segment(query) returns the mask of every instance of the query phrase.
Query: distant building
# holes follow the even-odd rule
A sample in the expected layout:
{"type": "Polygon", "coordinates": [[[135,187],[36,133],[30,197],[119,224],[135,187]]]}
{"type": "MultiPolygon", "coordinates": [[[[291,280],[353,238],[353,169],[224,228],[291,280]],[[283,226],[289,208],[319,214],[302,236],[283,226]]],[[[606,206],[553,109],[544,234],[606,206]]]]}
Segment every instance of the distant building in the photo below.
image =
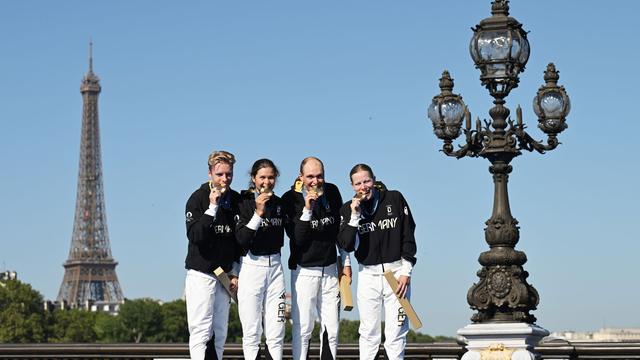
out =
{"type": "Polygon", "coordinates": [[[1,272],[0,275],[0,281],[17,280],[17,274],[15,271],[11,271],[7,270],[8,271],[1,272]]]}
{"type": "Polygon", "coordinates": [[[640,341],[640,328],[603,328],[594,332],[584,332],[568,331],[554,332],[549,337],[562,339],[573,342],[629,342],[640,341]]]}
{"type": "MultiPolygon", "coordinates": [[[[42,305],[45,311],[62,310],[67,310],[72,308],[76,308],[96,312],[105,312],[116,315],[119,311],[120,305],[124,303],[124,299],[119,303],[99,301],[97,302],[89,299],[80,305],[80,303],[70,304],[66,301],[53,301],[47,300],[43,301],[42,305]]],[[[8,270],[0,273],[0,287],[6,286],[6,281],[13,281],[18,279],[17,272],[8,270]]]]}
{"type": "Polygon", "coordinates": [[[43,307],[45,311],[47,311],[77,309],[94,312],[105,312],[113,315],[117,315],[120,309],[121,304],[124,304],[125,300],[120,303],[104,302],[95,302],[91,300],[87,300],[82,304],[74,303],[76,304],[70,304],[65,301],[55,301],[45,300],[43,303],[43,307]]]}
{"type": "Polygon", "coordinates": [[[6,282],[12,280],[17,280],[17,274],[15,271],[11,271],[7,270],[8,271],[0,272],[0,287],[6,287],[6,282]]]}

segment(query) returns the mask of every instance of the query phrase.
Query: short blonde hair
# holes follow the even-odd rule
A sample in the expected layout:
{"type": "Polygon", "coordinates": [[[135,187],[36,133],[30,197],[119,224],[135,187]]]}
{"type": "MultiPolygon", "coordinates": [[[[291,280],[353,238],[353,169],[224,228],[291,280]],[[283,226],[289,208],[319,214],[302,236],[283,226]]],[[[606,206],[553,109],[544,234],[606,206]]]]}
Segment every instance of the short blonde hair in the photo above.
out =
{"type": "Polygon", "coordinates": [[[229,164],[232,168],[236,160],[234,155],[229,152],[225,151],[213,151],[208,158],[208,166],[210,171],[216,164],[220,163],[224,163],[229,164]]]}

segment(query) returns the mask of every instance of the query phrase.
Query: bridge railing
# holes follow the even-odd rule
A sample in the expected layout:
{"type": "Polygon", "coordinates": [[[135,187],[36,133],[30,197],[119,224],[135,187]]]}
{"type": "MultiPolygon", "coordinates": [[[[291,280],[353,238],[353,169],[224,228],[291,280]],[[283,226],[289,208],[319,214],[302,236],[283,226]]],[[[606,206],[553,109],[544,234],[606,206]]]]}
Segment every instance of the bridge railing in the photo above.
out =
{"type": "MultiPolygon", "coordinates": [[[[9,359],[22,360],[26,359],[69,360],[133,360],[170,359],[188,359],[189,355],[187,344],[0,344],[0,359],[9,359]]],[[[536,351],[541,355],[541,359],[561,359],[570,360],[593,359],[640,359],[640,342],[571,342],[555,340],[543,342],[536,347],[536,351]]],[[[464,346],[457,343],[433,343],[417,344],[407,344],[405,352],[405,359],[430,359],[447,360],[460,359],[465,351],[464,346]]],[[[337,358],[347,360],[358,359],[359,352],[357,344],[340,344],[337,358]]],[[[225,348],[224,359],[243,359],[242,348],[240,344],[227,344],[225,348]]],[[[319,359],[319,347],[311,345],[310,359],[319,359]]],[[[291,359],[291,347],[285,344],[284,359],[291,359]]],[[[381,349],[379,360],[385,359],[381,349]]]]}
{"type": "MultiPolygon", "coordinates": [[[[83,360],[115,359],[122,360],[180,359],[189,359],[188,344],[0,344],[0,359],[12,359],[83,360]]],[[[461,345],[454,343],[435,343],[431,344],[411,344],[406,347],[406,359],[460,359],[465,350],[461,345]]],[[[358,344],[339,344],[337,359],[354,360],[359,358],[358,344]]],[[[225,348],[224,359],[244,359],[241,344],[227,344],[225,348]]],[[[312,345],[309,358],[314,360],[319,359],[319,349],[318,345],[312,345]]],[[[292,359],[290,344],[285,346],[283,359],[292,359]]],[[[379,359],[384,359],[383,353],[381,349],[379,359]]]]}

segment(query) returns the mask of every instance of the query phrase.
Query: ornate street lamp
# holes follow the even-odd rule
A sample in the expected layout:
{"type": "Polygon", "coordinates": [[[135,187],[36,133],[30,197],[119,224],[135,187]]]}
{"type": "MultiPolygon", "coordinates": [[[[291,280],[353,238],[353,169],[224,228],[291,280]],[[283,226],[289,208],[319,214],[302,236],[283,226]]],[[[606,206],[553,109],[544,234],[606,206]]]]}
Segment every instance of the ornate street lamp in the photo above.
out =
{"type": "Polygon", "coordinates": [[[533,323],[537,320],[530,312],[536,309],[540,298],[534,287],[527,283],[528,273],[522,268],[527,259],[524,252],[514,249],[519,239],[518,221],[513,217],[510,210],[507,187],[508,176],[512,169],[511,160],[520,155],[522,150],[544,152],[555,149],[558,145],[557,135],[567,128],[565,119],[570,110],[570,101],[563,87],[557,84],[559,77],[554,65],[549,63],[544,74],[545,83],[538,91],[533,102],[534,111],[538,117],[538,126],[548,137],[546,144],[535,140],[525,131],[520,106],[516,111],[516,122],[509,117],[510,111],[504,104],[509,92],[518,86],[520,73],[524,71],[530,51],[527,35],[519,22],[509,16],[508,0],[493,0],[492,5],[492,16],[483,20],[473,29],[474,33],[469,48],[475,64],[481,73],[480,80],[494,99],[494,106],[488,111],[492,119],[482,124],[478,118],[472,130],[471,116],[461,96],[453,93],[453,81],[448,71],[444,71],[439,83],[441,92],[434,97],[428,109],[428,117],[432,122],[435,135],[444,141],[442,150],[446,155],[461,158],[466,156],[487,158],[491,163],[490,171],[493,175],[494,187],[494,200],[492,216],[486,223],[485,239],[491,249],[479,255],[479,263],[483,266],[478,272],[479,281],[471,286],[467,295],[467,301],[476,312],[471,319],[473,324],[459,330],[459,334],[466,338],[468,351],[464,357],[468,359],[479,358],[482,352],[501,351],[508,357],[521,358],[533,358],[532,347],[549,332],[533,323]],[[463,132],[466,140],[457,150],[453,147],[453,142],[463,132]],[[502,345],[487,348],[491,344],[502,345]],[[465,125],[462,129],[463,117],[465,125]]]}

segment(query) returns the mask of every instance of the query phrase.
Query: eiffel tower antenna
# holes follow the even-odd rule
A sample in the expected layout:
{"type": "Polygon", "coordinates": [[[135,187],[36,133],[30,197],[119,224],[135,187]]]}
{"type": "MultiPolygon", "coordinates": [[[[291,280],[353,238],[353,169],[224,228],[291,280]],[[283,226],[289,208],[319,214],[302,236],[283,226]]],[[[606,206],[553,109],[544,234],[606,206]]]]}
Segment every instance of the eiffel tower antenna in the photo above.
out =
{"type": "Polygon", "coordinates": [[[93,54],[92,56],[93,50],[93,43],[91,38],[90,37],[89,46],[89,72],[92,73],[93,73],[93,54]]]}

